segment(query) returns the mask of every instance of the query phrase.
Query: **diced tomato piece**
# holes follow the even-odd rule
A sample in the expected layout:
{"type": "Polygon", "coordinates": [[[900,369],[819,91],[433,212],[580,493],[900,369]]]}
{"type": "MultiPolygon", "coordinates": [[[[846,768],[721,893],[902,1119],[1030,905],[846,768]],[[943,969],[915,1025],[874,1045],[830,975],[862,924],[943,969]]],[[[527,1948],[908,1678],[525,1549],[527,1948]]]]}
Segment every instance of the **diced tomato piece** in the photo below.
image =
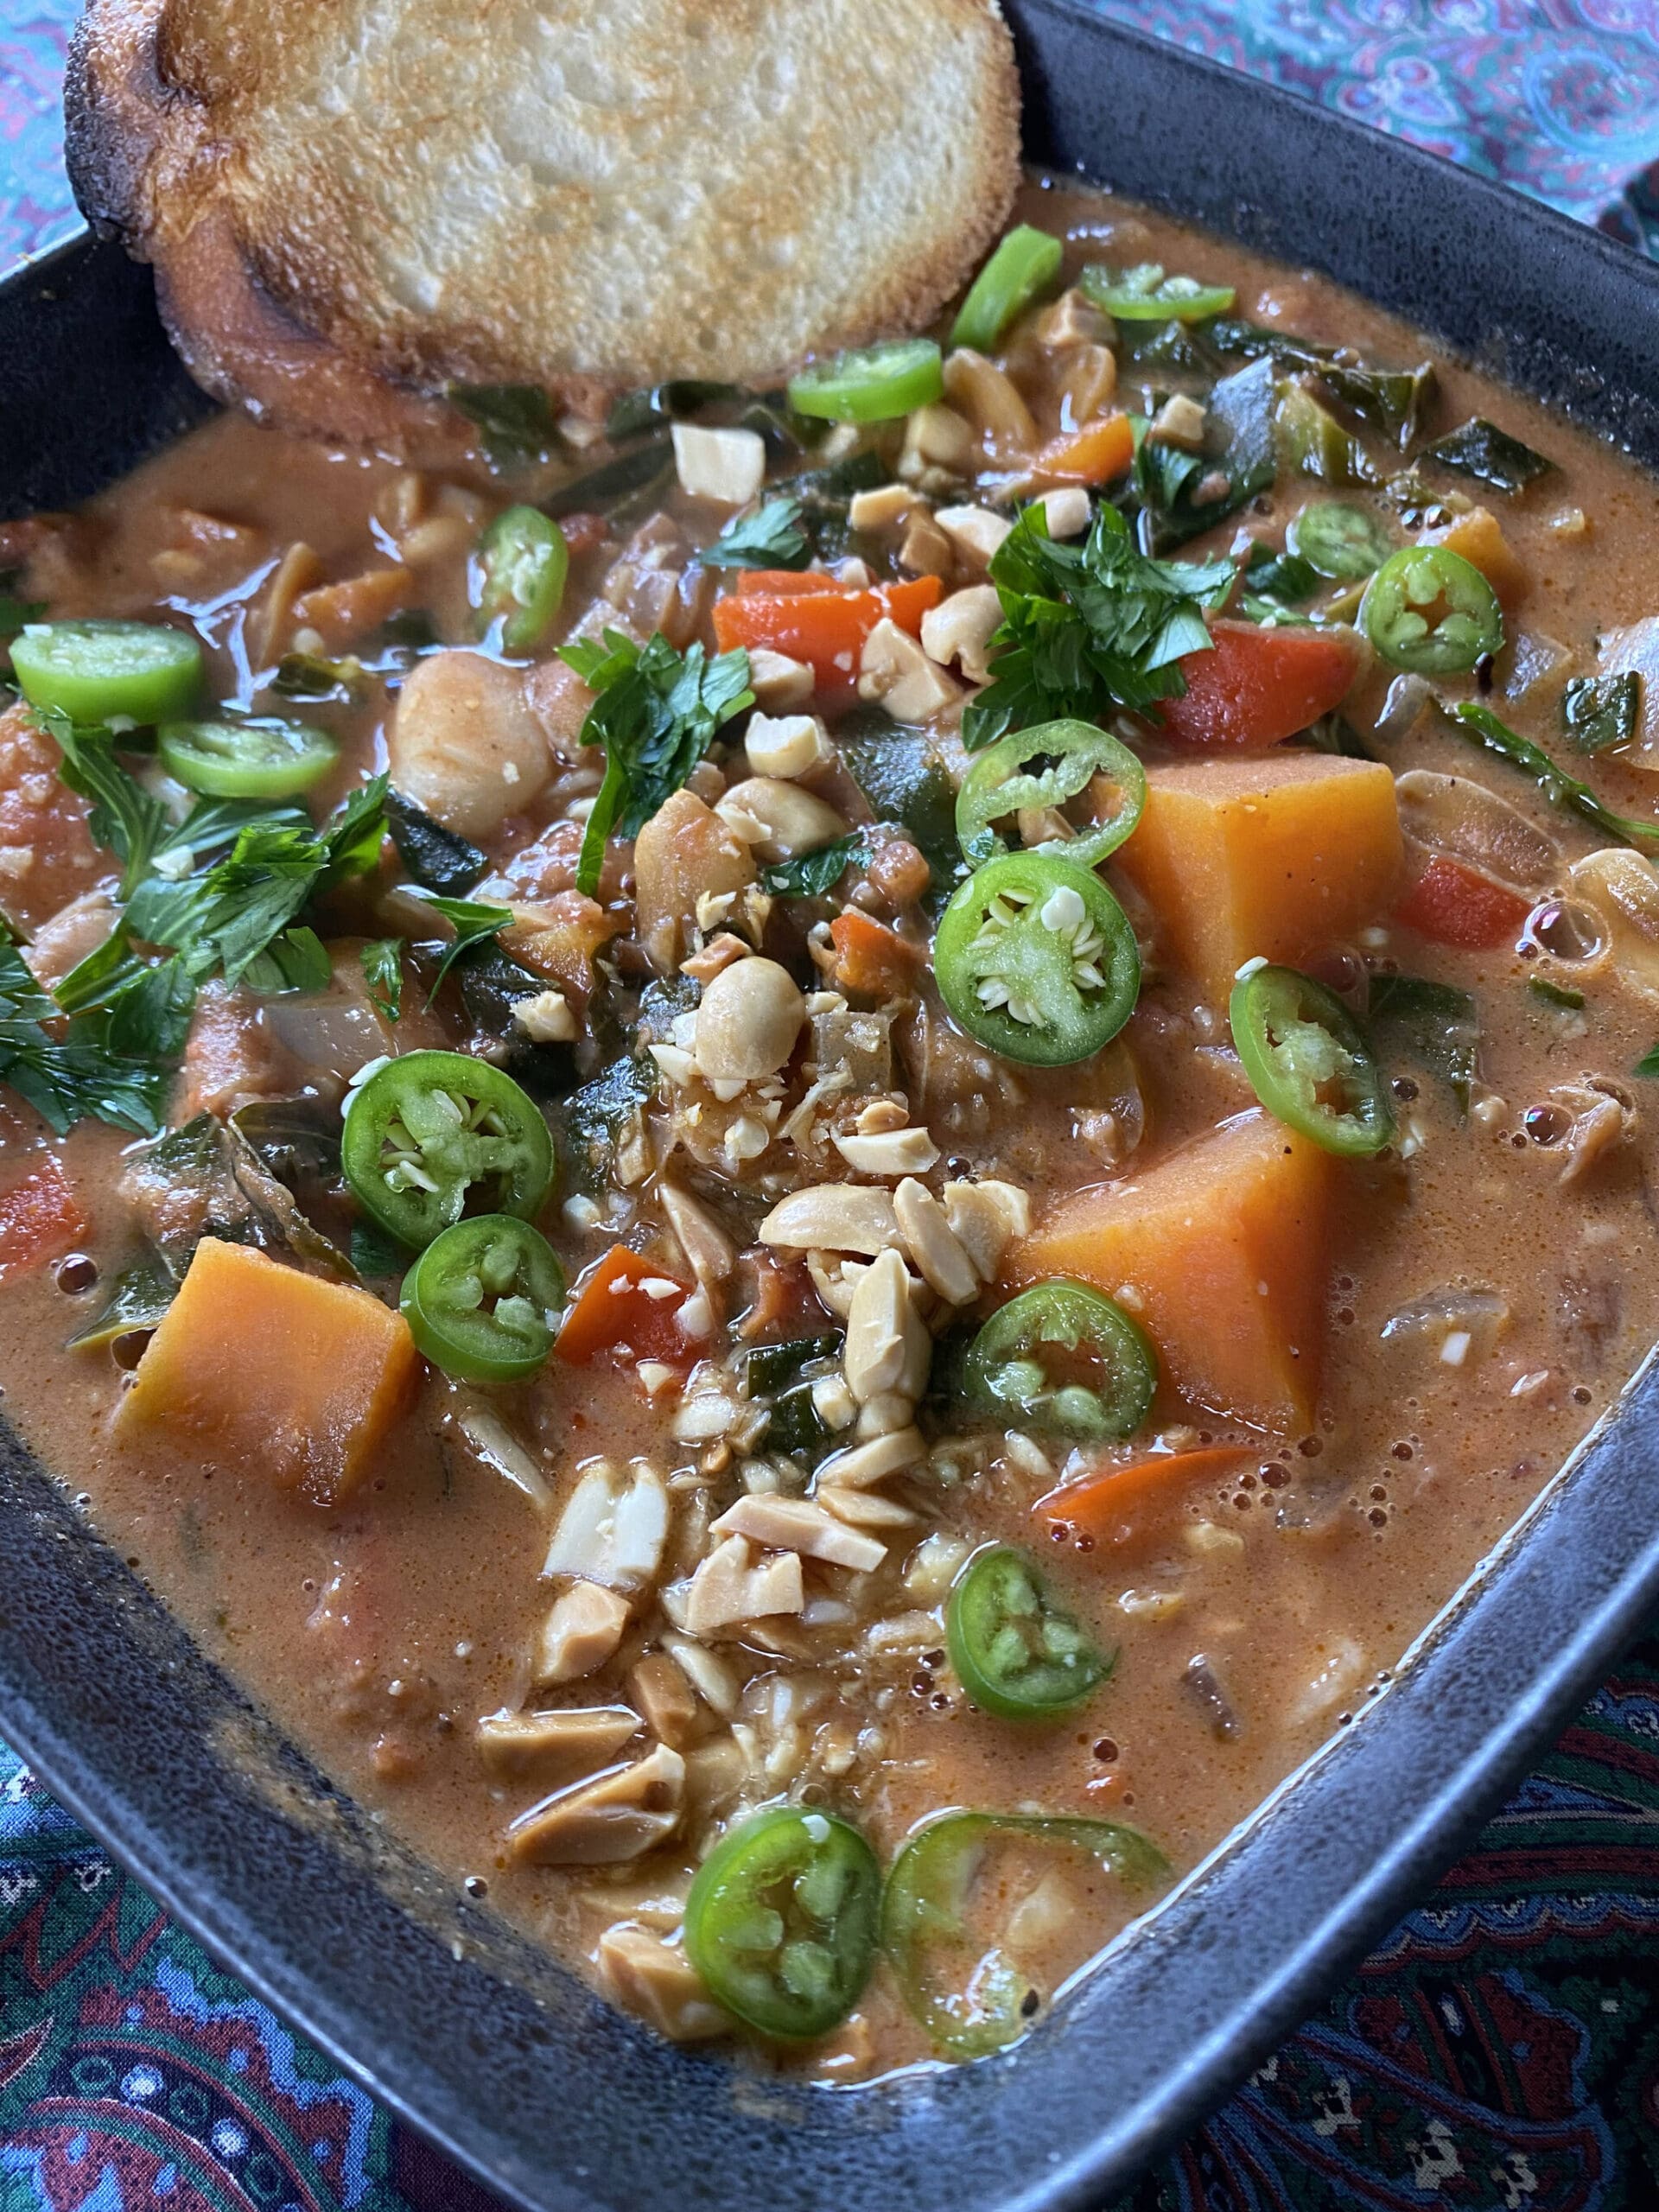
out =
{"type": "Polygon", "coordinates": [[[864,642],[880,620],[888,619],[912,636],[918,636],[923,616],[939,602],[944,592],[941,579],[931,575],[863,589],[826,587],[827,579],[773,572],[746,572],[736,591],[715,602],[712,620],[720,651],[768,649],[811,664],[820,691],[849,693],[855,683],[864,642]]]}
{"type": "Polygon", "coordinates": [[[688,1346],[677,1319],[689,1288],[636,1252],[618,1244],[599,1262],[582,1285],[560,1332],[556,1348],[560,1357],[571,1364],[584,1364],[608,1351],[632,1359],[648,1358],[670,1363],[684,1361],[688,1346]],[[653,1295],[645,1286],[672,1283],[672,1292],[653,1295]]]}
{"type": "Polygon", "coordinates": [[[1134,461],[1134,437],[1128,415],[1119,411],[1057,438],[1041,449],[1031,464],[1030,475],[1039,484],[1100,486],[1128,472],[1134,461]]]}
{"type": "Polygon", "coordinates": [[[15,1280],[50,1262],[65,1257],[86,1239],[90,1227],[58,1162],[48,1155],[0,1197],[0,1283],[15,1280]]]}
{"type": "Polygon", "coordinates": [[[1346,631],[1219,620],[1211,625],[1212,650],[1187,656],[1179,663],[1188,687],[1184,696],[1161,702],[1161,734],[1175,746],[1263,751],[1309,726],[1340,704],[1354,682],[1362,658],[1357,640],[1346,631]]]}
{"type": "Polygon", "coordinates": [[[857,909],[848,908],[830,924],[830,934],[836,953],[836,981],[841,988],[877,996],[892,997],[912,988],[926,960],[921,948],[857,909]]]}
{"type": "Polygon", "coordinates": [[[1521,893],[1455,859],[1439,854],[1430,856],[1393,912],[1395,920],[1433,942],[1452,947],[1486,950],[1515,942],[1534,902],[1521,893]]]}

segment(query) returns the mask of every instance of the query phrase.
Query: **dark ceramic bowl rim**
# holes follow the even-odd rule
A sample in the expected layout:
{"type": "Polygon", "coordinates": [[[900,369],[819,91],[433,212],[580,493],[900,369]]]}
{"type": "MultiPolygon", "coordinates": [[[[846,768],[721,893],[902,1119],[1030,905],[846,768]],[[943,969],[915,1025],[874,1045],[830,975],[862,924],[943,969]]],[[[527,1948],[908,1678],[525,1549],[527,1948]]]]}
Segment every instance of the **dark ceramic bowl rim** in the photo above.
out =
{"type": "MultiPolygon", "coordinates": [[[[318,1777],[192,1645],[15,1440],[0,1433],[0,1726],[64,1802],[213,1954],[388,2105],[526,2212],[580,2212],[661,2203],[695,2212],[752,2197],[781,2212],[905,2202],[917,2212],[1054,2212],[1102,2202],[1205,2112],[1311,2008],[1402,1907],[1417,1897],[1659,1602],[1659,1535],[1643,1536],[1659,1465],[1652,1370],[1433,1630],[1388,1693],[1122,1944],[1020,2050],[984,2067],[917,2075],[855,2096],[768,2080],[656,2044],[422,1871],[318,1777]]],[[[1659,272],[1611,243],[1447,165],[1058,0],[1009,0],[1026,73],[1028,152],[1286,257],[1320,266],[1429,328],[1449,346],[1659,462],[1659,272]],[[1186,130],[1178,173],[1169,165],[1173,119],[1186,130]]],[[[0,321],[31,340],[0,373],[1,505],[61,505],[202,411],[160,344],[146,281],[111,249],[73,241],[0,290],[0,321]]]]}

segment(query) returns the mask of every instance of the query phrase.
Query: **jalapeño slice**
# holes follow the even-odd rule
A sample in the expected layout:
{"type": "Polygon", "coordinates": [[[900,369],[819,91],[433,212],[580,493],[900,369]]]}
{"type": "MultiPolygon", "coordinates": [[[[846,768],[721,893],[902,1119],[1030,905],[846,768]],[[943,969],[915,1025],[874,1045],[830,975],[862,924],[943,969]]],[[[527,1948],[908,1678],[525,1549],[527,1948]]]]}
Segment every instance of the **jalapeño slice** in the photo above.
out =
{"type": "Polygon", "coordinates": [[[938,2047],[960,2060],[988,2056],[1020,2040],[1034,2025],[1042,2001],[1030,1975],[999,1935],[975,1928],[988,1906],[1007,1920],[1008,1859],[1033,1860],[1038,1867],[1081,1857],[1128,1887],[1151,1888],[1168,1875],[1168,1865],[1161,1852],[1141,1832],[1122,1824],[1087,1817],[958,1811],[944,1814],[913,1833],[892,1866],[882,1904],[881,1940],[907,2005],[938,2047]]]}
{"type": "Polygon", "coordinates": [[[1391,1141],[1395,1129],[1383,1075],[1368,1041],[1351,1013],[1331,991],[1294,969],[1264,964],[1241,978],[1230,995],[1230,1019],[1235,1046],[1260,1102],[1274,1117],[1330,1153],[1353,1158],[1375,1154],[1391,1141]]]}
{"type": "Polygon", "coordinates": [[[881,1888],[880,1872],[868,1840],[848,1821],[808,1807],[785,1807],[761,1812],[728,1835],[702,1865],[691,1887],[685,1912],[684,1937],[687,1955],[713,1996],[740,2019],[771,2037],[798,2041],[823,2035],[844,2018],[865,1987],[876,1948],[881,1888]]]}
{"type": "Polygon", "coordinates": [[[556,1313],[563,1300],[564,1280],[556,1255],[538,1231],[511,1214],[464,1219],[440,1234],[410,1268],[404,1281],[399,1304],[418,1349],[431,1363],[456,1379],[484,1383],[518,1381],[539,1370],[552,1351],[556,1313]]]}
{"type": "Polygon", "coordinates": [[[1501,607],[1489,582],[1473,564],[1444,545],[1408,546],[1390,556],[1371,578],[1360,605],[1358,622],[1379,653],[1392,664],[1409,672],[1432,676],[1465,672],[1503,645],[1504,635],[1501,607]]]}
{"type": "Polygon", "coordinates": [[[159,732],[159,753],[163,767],[186,787],[216,798],[274,798],[289,797],[315,785],[338,760],[340,748],[323,733],[298,721],[265,716],[235,721],[180,721],[165,724],[159,732]]]}
{"type": "Polygon", "coordinates": [[[353,1090],[346,1103],[342,1136],[342,1166],[346,1180],[371,1217],[405,1246],[423,1249],[461,1217],[470,1197],[487,1199],[489,1211],[527,1218],[534,1215],[552,1182],[555,1164],[552,1141],[541,1111],[524,1090],[499,1069],[466,1054],[423,1049],[383,1063],[353,1090]]]}
{"type": "Polygon", "coordinates": [[[984,1323],[965,1356],[965,1380],[976,1405],[1015,1427],[1063,1436],[1078,1442],[1118,1441],[1133,1434],[1147,1418],[1157,1387],[1158,1366],[1155,1351],[1140,1325],[1109,1297],[1081,1283],[1061,1280],[1037,1285],[1013,1298],[984,1323]]]}
{"type": "Polygon", "coordinates": [[[168,626],[126,620],[76,620],[25,626],[10,642],[11,664],[26,700],[39,709],[63,711],[77,724],[92,726],[113,722],[147,726],[187,714],[196,702],[203,680],[203,654],[195,636],[168,626]]]}
{"type": "Polygon", "coordinates": [[[1065,718],[1034,727],[1002,739],[975,759],[958,793],[955,815],[958,838],[966,858],[976,865],[1003,855],[1008,849],[995,825],[1017,812],[1058,810],[1086,792],[1096,817],[1071,835],[1053,834],[1023,849],[1091,869],[1124,842],[1135,828],[1144,808],[1147,786],[1144,768],[1136,756],[1113,734],[1088,722],[1065,718]]]}
{"type": "Polygon", "coordinates": [[[1015,1721],[1059,1718],[1085,1700],[1110,1673],[1115,1658],[1103,1653],[1071,1615],[1056,1602],[1032,1561],[1022,1553],[1007,1546],[991,1546],[971,1558],[952,1588],[946,1611],[946,1637],[951,1659],[969,1702],[982,1710],[1015,1721]]]}
{"type": "Polygon", "coordinates": [[[531,652],[543,639],[561,609],[569,566],[567,543],[557,523],[536,507],[518,504],[505,510],[485,531],[475,550],[469,575],[469,593],[482,636],[499,623],[501,645],[508,653],[531,652]]]}
{"type": "Polygon", "coordinates": [[[1140,959],[1133,931],[1121,906],[1100,878],[1067,861],[1035,852],[1013,854],[982,865],[953,895],[940,919],[933,950],[938,987],[953,1017],[969,1034],[1006,1058],[1038,1065],[1064,1065],[1090,1057],[1118,1033],[1134,1009],[1140,986],[1140,959]]]}

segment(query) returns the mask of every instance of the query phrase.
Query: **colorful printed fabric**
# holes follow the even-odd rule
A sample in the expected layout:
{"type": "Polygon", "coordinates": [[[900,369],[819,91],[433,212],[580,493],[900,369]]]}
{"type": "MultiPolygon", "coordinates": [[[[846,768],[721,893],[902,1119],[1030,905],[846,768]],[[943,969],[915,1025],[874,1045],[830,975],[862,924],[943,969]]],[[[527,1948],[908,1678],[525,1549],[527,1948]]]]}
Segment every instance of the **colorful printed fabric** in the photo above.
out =
{"type": "MultiPolygon", "coordinates": [[[[1617,1672],[1468,1856],[1332,2001],[1116,2212],[1643,2212],[1659,2203],[1659,1641],[1617,1672]]],[[[0,1746],[0,2212],[492,2212],[493,2202],[212,1963],[0,1746]]],[[[1650,251],[1659,244],[1659,0],[1096,0],[1104,12],[1274,81],[1513,183],[1650,251]]],[[[0,268],[65,236],[75,222],[60,159],[60,84],[71,0],[13,0],[0,27],[0,268]]]]}

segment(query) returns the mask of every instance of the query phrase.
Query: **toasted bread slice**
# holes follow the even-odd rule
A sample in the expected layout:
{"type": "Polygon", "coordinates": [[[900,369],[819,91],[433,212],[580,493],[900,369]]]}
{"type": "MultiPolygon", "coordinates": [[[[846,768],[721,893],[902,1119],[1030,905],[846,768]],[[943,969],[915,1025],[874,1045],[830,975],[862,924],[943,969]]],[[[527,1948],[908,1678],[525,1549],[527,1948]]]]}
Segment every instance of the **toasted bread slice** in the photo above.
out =
{"type": "Polygon", "coordinates": [[[74,43],[67,99],[70,170],[85,213],[157,268],[164,312],[198,378],[290,426],[376,440],[441,435],[449,416],[435,397],[448,383],[535,385],[591,410],[605,393],[673,376],[769,383],[810,353],[919,327],[959,288],[1007,219],[1018,177],[1018,89],[1010,38],[993,0],[92,0],[74,43]]]}

